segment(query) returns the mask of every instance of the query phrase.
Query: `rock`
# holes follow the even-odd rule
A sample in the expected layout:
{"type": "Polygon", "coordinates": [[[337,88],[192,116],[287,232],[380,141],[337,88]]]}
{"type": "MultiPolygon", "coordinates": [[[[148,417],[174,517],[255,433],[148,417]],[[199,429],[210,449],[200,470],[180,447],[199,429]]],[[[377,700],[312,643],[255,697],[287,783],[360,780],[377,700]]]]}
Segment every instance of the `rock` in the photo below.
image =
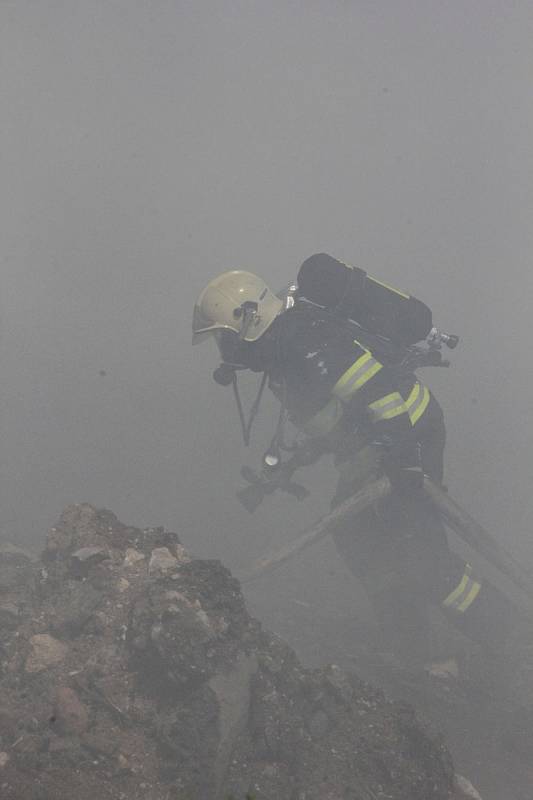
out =
{"type": "Polygon", "coordinates": [[[9,755],[5,752],[0,752],[0,770],[6,767],[10,759],[9,755]]]}
{"type": "Polygon", "coordinates": [[[177,559],[180,564],[186,564],[191,562],[191,558],[187,553],[183,545],[177,544],[175,547],[175,554],[177,559]]]}
{"type": "Polygon", "coordinates": [[[99,547],[85,547],[79,549],[72,554],[71,559],[71,569],[73,573],[78,576],[86,575],[93,566],[105,560],[109,559],[109,554],[106,549],[99,547]]]}
{"type": "Polygon", "coordinates": [[[98,511],[87,503],[81,503],[66,507],[57,525],[50,530],[46,538],[46,554],[60,554],[83,541],[83,546],[89,546],[96,543],[93,539],[98,526],[98,511]]]}
{"type": "Polygon", "coordinates": [[[26,661],[25,670],[29,673],[37,673],[60,663],[65,659],[68,649],[66,645],[48,634],[36,634],[29,639],[32,650],[26,661]]]}
{"type": "Polygon", "coordinates": [[[459,678],[459,669],[457,661],[455,658],[451,658],[443,662],[433,663],[426,668],[426,672],[430,677],[445,681],[456,680],[459,678]]]}
{"type": "Polygon", "coordinates": [[[162,547],[153,549],[149,563],[149,574],[154,575],[158,574],[163,575],[173,571],[178,565],[178,559],[171,554],[170,550],[166,547],[162,547]]]}
{"type": "Polygon", "coordinates": [[[85,563],[90,561],[97,562],[110,557],[104,548],[96,547],[85,547],[79,549],[72,554],[71,558],[80,562],[85,563]]]}
{"type": "Polygon", "coordinates": [[[455,789],[457,797],[457,800],[482,800],[480,795],[469,780],[456,772],[455,777],[455,789]]]}
{"type": "Polygon", "coordinates": [[[45,608],[50,615],[51,627],[54,633],[76,636],[82,631],[85,625],[92,616],[99,606],[103,598],[103,593],[95,588],[87,581],[70,580],[57,595],[46,604],[45,608]]]}
{"type": "Polygon", "coordinates": [[[87,729],[89,721],[89,715],[87,707],[82,703],[74,690],[68,687],[62,687],[57,691],[54,709],[55,726],[61,733],[74,734],[81,734],[87,729]]]}
{"type": "Polygon", "coordinates": [[[125,554],[123,566],[127,567],[131,567],[137,564],[141,561],[145,560],[144,554],[134,548],[127,548],[125,554]]]}
{"type": "Polygon", "coordinates": [[[161,529],[140,530],[122,525],[112,514],[83,505],[66,510],[49,542],[51,547],[32,568],[32,581],[0,597],[0,605],[19,607],[19,619],[9,607],[7,616],[17,619],[0,644],[0,748],[11,760],[0,776],[0,796],[6,800],[125,798],[242,798],[246,796],[327,800],[342,797],[407,797],[411,800],[450,800],[454,771],[441,741],[430,736],[416,719],[340,668],[305,669],[290,646],[263,630],[247,611],[239,583],[218,560],[189,559],[176,536],[161,529]],[[73,578],[72,567],[91,565],[85,581],[73,578]]]}
{"type": "Polygon", "coordinates": [[[121,753],[119,753],[117,759],[118,766],[120,770],[129,771],[131,768],[130,764],[126,756],[125,756],[121,753]]]}

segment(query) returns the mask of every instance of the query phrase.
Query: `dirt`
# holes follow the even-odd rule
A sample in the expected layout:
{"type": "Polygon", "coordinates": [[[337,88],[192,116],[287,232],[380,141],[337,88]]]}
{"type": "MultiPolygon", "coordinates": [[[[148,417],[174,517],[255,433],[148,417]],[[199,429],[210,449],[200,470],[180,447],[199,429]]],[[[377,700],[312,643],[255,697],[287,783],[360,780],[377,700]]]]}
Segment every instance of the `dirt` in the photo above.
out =
{"type": "MultiPolygon", "coordinates": [[[[320,599],[329,599],[329,605],[316,603],[316,584],[296,575],[298,569],[294,564],[290,576],[281,572],[254,585],[245,584],[255,613],[263,617],[295,650],[305,664],[318,666],[331,660],[382,689],[386,695],[415,708],[419,719],[443,735],[457,771],[470,779],[484,800],[533,800],[533,617],[516,609],[506,651],[492,657],[452,630],[438,614],[432,619],[436,651],[461,652],[458,677],[434,678],[425,670],[415,674],[403,669],[380,650],[379,636],[365,606],[359,615],[346,613],[346,603],[342,609],[336,608],[335,591],[322,592],[320,599]],[[284,593],[282,587],[288,583],[291,587],[284,593]],[[272,596],[279,598],[272,604],[272,596]]],[[[358,611],[359,597],[354,593],[354,612],[358,611]]],[[[302,564],[299,570],[304,571],[308,564],[302,564]]]]}
{"type": "Polygon", "coordinates": [[[14,548],[0,548],[0,795],[3,800],[176,800],[239,800],[247,795],[264,800],[450,800],[454,795],[454,767],[442,738],[421,721],[411,706],[393,701],[351,672],[334,665],[306,669],[287,643],[267,631],[247,611],[239,583],[220,562],[189,558],[176,535],[159,528],[142,530],[121,524],[112,513],[77,504],[68,508],[47,536],[42,556],[35,561],[14,548]]]}

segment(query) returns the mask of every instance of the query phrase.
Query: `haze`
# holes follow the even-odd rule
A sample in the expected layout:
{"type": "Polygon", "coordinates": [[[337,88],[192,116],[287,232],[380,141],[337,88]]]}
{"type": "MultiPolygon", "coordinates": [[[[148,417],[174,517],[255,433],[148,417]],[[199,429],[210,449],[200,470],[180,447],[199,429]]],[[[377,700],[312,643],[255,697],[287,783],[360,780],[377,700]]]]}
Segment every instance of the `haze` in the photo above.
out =
{"type": "Polygon", "coordinates": [[[0,8],[2,105],[1,306],[2,412],[1,535],[36,547],[67,503],[86,501],[112,509],[124,522],[173,528],[196,554],[221,559],[238,569],[327,510],[333,480],[327,468],[312,471],[313,497],[301,505],[283,496],[268,499],[253,518],[235,500],[241,463],[254,464],[274,431],[275,407],[266,402],[250,454],[244,451],[230,392],[215,386],[210,374],[217,363],[214,348],[190,346],[191,307],[204,284],[218,272],[237,267],[258,271],[275,289],[294,276],[304,257],[327,250],[430,303],[437,325],[462,336],[449,371],[432,370],[426,377],[445,408],[448,423],[447,482],[453,495],[517,553],[532,559],[531,324],[533,228],[533,81],[533,6],[527,2],[361,2],[136,2],[33,2],[4,0],[0,8]]]}

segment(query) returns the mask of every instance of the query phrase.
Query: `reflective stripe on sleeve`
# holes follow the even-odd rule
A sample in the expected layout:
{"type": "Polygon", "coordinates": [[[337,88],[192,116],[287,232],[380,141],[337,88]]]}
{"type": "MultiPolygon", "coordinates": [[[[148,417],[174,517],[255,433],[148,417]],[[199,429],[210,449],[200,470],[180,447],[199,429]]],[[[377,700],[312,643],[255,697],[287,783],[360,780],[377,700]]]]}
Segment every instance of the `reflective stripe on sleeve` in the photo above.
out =
{"type": "Polygon", "coordinates": [[[479,582],[472,579],[472,568],[470,564],[465,564],[465,572],[456,588],[447,596],[443,602],[444,607],[453,609],[460,613],[464,613],[472,604],[475,600],[480,592],[481,586],[479,582]]]}
{"type": "Polygon", "coordinates": [[[417,381],[409,395],[405,403],[412,425],[415,425],[426,409],[430,400],[430,392],[421,382],[417,381]]]}
{"type": "Polygon", "coordinates": [[[382,369],[382,364],[375,360],[370,352],[367,351],[351,365],[338,380],[333,388],[332,392],[342,401],[346,401],[374,376],[378,372],[382,369]]]}
{"type": "Polygon", "coordinates": [[[394,392],[369,404],[368,408],[373,422],[378,422],[384,420],[388,420],[407,412],[406,404],[399,392],[394,392]]]}

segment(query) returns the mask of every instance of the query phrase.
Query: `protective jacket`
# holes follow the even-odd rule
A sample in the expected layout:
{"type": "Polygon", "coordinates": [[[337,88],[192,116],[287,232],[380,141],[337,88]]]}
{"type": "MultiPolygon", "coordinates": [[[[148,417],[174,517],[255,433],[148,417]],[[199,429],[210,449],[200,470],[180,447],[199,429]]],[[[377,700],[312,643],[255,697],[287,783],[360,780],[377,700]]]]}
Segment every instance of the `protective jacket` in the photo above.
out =
{"type": "Polygon", "coordinates": [[[271,388],[284,404],[292,421],[309,436],[333,436],[342,443],[357,430],[361,437],[383,446],[384,466],[392,481],[407,482],[412,485],[422,479],[422,467],[420,449],[415,428],[422,419],[430,403],[430,392],[413,374],[401,375],[375,358],[371,351],[354,337],[354,328],[333,314],[306,302],[297,302],[294,307],[281,314],[261,339],[250,346],[248,362],[253,369],[269,371],[271,388]]]}

